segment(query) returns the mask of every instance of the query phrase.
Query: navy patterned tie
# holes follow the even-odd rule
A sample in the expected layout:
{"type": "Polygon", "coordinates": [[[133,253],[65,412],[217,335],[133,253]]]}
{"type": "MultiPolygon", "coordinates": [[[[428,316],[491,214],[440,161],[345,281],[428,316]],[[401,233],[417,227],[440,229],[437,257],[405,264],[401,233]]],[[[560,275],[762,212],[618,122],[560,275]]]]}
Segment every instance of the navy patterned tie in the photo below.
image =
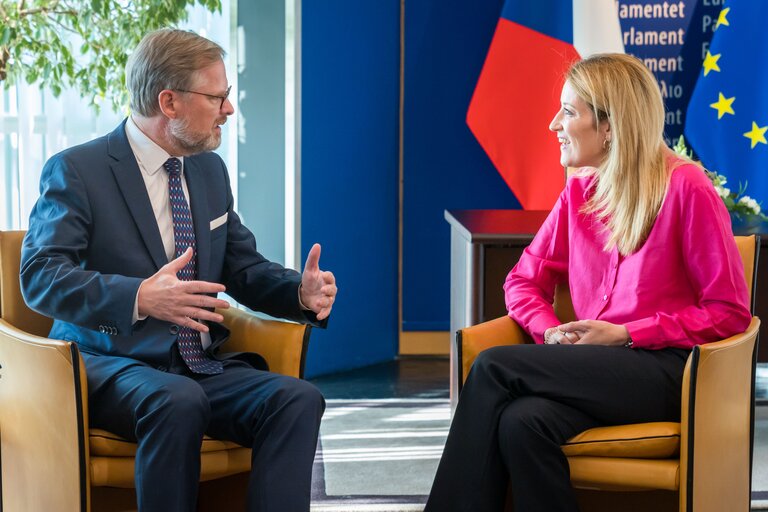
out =
{"type": "MultiPolygon", "coordinates": [[[[175,249],[175,258],[179,257],[191,246],[193,250],[193,257],[183,269],[179,271],[177,275],[180,280],[189,281],[197,278],[197,258],[195,237],[191,214],[181,183],[181,161],[176,158],[169,158],[163,165],[169,176],[169,193],[174,231],[175,249]]],[[[185,363],[192,372],[203,374],[218,374],[223,372],[222,362],[208,358],[203,350],[199,331],[186,327],[180,327],[178,338],[179,351],[185,363]]]]}

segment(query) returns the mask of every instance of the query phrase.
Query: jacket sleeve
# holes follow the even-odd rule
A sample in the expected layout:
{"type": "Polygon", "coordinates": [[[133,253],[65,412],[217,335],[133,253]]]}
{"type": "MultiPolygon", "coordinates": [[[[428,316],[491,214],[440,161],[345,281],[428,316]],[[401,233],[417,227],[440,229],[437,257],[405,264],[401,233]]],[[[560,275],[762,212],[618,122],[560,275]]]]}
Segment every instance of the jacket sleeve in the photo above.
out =
{"type": "Polygon", "coordinates": [[[524,251],[518,262],[508,275],[504,284],[505,300],[508,314],[530,334],[537,343],[543,343],[543,334],[546,329],[560,324],[553,308],[554,290],[558,283],[567,281],[568,273],[569,238],[567,196],[569,188],[565,188],[554,207],[528,247],[524,251]]]}
{"type": "Polygon", "coordinates": [[[87,189],[76,168],[64,153],[49,159],[42,172],[39,198],[31,212],[28,231],[23,242],[21,259],[20,282],[23,296],[30,308],[44,315],[91,329],[113,328],[123,334],[131,332],[134,301],[142,279],[87,270],[83,266],[88,247],[90,227],[94,221],[90,207],[87,189]]]}
{"type": "Polygon", "coordinates": [[[270,261],[258,252],[255,238],[251,231],[242,224],[239,217],[232,207],[234,203],[226,169],[222,163],[228,197],[227,242],[223,280],[228,294],[249,308],[272,316],[323,327],[327,324],[327,319],[319,323],[313,311],[303,310],[299,303],[299,286],[301,282],[301,274],[294,270],[288,269],[277,263],[270,261]]]}
{"type": "Polygon", "coordinates": [[[671,312],[663,312],[625,324],[635,347],[653,349],[663,348],[670,345],[692,347],[697,344],[723,339],[745,330],[749,324],[751,317],[742,261],[733,237],[729,216],[722,201],[709,183],[688,183],[678,198],[679,225],[686,275],[699,296],[696,304],[671,312]]]}

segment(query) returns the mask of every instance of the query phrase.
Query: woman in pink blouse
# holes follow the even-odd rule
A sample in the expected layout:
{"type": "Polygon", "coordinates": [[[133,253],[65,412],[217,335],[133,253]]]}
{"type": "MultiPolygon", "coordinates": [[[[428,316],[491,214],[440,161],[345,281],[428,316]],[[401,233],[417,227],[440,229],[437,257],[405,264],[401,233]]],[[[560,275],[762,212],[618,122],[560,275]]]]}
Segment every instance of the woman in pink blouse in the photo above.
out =
{"type": "Polygon", "coordinates": [[[661,421],[679,421],[681,380],[688,353],[694,345],[719,340],[744,331],[751,320],[742,265],[724,205],[700,167],[671,153],[663,141],[664,109],[659,87],[652,74],[633,56],[606,53],[577,62],[568,71],[561,95],[561,106],[550,125],[561,146],[561,165],[580,169],[566,185],[550,215],[503,284],[509,315],[533,337],[537,344],[497,347],[482,352],[473,365],[459,402],[427,506],[426,512],[478,512],[503,510],[508,482],[511,486],[516,511],[578,511],[566,459],[559,446],[570,437],[595,426],[661,421]],[[554,314],[552,303],[556,283],[568,282],[578,321],[562,324],[554,314]]]}

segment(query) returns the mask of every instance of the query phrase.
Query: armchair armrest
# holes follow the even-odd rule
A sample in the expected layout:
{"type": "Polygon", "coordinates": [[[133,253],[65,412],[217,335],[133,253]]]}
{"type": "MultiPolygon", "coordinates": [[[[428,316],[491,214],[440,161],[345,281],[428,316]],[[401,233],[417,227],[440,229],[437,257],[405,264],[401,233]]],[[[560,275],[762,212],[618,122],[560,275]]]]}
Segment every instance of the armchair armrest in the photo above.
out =
{"type": "Polygon", "coordinates": [[[268,364],[270,371],[299,378],[303,378],[305,362],[311,326],[275,320],[264,319],[240,309],[230,308],[217,311],[224,316],[224,323],[231,332],[229,340],[222,346],[223,350],[230,352],[255,352],[264,357],[268,364]]]}
{"type": "Polygon", "coordinates": [[[451,392],[452,402],[456,401],[462,386],[477,355],[484,350],[496,346],[526,343],[532,343],[531,337],[513,320],[509,316],[505,316],[457,331],[451,356],[452,360],[451,364],[452,372],[451,392]]]}
{"type": "Polygon", "coordinates": [[[752,449],[754,422],[754,388],[756,345],[760,321],[757,317],[753,317],[748,329],[742,333],[721,341],[695,346],[684,371],[681,418],[680,487],[688,486],[688,492],[680,495],[692,499],[695,510],[748,510],[751,475],[752,449]],[[721,485],[727,476],[728,485],[721,485]]]}
{"type": "Polygon", "coordinates": [[[76,344],[29,335],[0,318],[0,434],[2,457],[2,486],[15,492],[3,493],[3,503],[8,510],[87,510],[89,475],[83,462],[88,459],[88,441],[87,383],[83,366],[76,344]]]}

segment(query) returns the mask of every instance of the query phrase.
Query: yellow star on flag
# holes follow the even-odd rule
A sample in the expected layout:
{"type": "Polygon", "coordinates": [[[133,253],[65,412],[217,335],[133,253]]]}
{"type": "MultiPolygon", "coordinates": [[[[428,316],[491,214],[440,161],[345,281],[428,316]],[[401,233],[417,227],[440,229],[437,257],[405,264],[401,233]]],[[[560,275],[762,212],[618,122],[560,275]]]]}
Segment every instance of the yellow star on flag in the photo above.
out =
{"type": "Polygon", "coordinates": [[[714,70],[719,72],[721,71],[718,65],[718,61],[722,54],[717,54],[713,56],[708,50],[703,63],[704,71],[704,76],[706,76],[709,72],[714,70]]]}
{"type": "Polygon", "coordinates": [[[721,25],[729,26],[729,23],[726,17],[731,9],[727,7],[721,10],[719,14],[718,21],[717,21],[715,26],[715,30],[721,25]]]}
{"type": "Polygon", "coordinates": [[[753,120],[751,131],[743,133],[743,135],[751,140],[751,150],[759,143],[768,144],[765,135],[766,131],[768,131],[768,125],[760,128],[753,120]]]}
{"type": "Polygon", "coordinates": [[[718,101],[709,105],[712,108],[718,110],[718,119],[722,118],[724,114],[728,113],[733,115],[735,113],[732,107],[735,97],[727,98],[720,92],[718,101]]]}

